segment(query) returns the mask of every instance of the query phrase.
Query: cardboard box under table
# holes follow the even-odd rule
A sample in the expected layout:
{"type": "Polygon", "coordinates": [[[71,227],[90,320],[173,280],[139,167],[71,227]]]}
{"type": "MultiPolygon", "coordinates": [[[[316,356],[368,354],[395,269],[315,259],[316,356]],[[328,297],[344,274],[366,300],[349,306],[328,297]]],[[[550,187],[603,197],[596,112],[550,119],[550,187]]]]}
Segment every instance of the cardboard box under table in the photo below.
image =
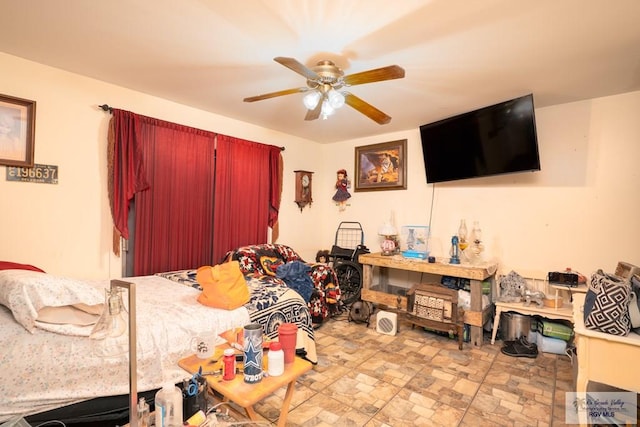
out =
{"type": "MultiPolygon", "coordinates": [[[[222,374],[210,375],[204,375],[210,389],[214,395],[218,394],[222,396],[222,401],[230,401],[245,409],[246,413],[250,420],[255,421],[260,420],[253,408],[254,404],[262,400],[282,387],[287,386],[285,397],[281,409],[277,425],[281,427],[285,425],[296,382],[301,375],[312,369],[313,364],[297,356],[293,363],[285,364],[285,369],[283,375],[275,377],[266,375],[260,382],[253,384],[244,383],[244,374],[238,372],[233,380],[228,381],[222,380],[222,374]]],[[[218,348],[215,355],[210,359],[200,359],[193,355],[180,360],[177,364],[191,374],[197,372],[201,366],[204,374],[221,370],[222,366],[222,349],[218,348]]],[[[267,358],[265,353],[263,365],[266,367],[267,358]]],[[[242,366],[242,362],[238,362],[238,366],[242,366]]]]}

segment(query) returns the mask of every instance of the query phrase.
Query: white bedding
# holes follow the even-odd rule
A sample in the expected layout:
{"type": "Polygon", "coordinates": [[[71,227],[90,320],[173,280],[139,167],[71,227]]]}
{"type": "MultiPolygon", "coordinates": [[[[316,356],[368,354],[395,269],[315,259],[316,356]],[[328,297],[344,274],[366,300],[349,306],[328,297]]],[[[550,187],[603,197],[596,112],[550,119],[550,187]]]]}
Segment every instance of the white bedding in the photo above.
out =
{"type": "Polygon", "coordinates": [[[29,332],[33,332],[36,327],[42,327],[51,331],[65,334],[90,336],[92,328],[91,323],[95,323],[103,310],[105,293],[86,282],[48,274],[41,272],[16,269],[0,270],[0,304],[9,308],[12,312],[14,318],[19,323],[29,332]],[[86,318],[79,321],[83,316],[94,317],[92,321],[86,318]],[[67,325],[60,323],[66,319],[67,325]],[[83,327],[77,323],[84,323],[83,327]]]}
{"type": "MultiPolygon", "coordinates": [[[[0,305],[0,422],[14,415],[28,415],[96,397],[127,394],[129,389],[128,370],[128,355],[109,360],[98,358],[91,353],[96,342],[87,337],[64,335],[47,331],[37,327],[30,333],[16,321],[8,308],[0,305]]],[[[147,276],[124,279],[136,283],[137,308],[138,358],[138,392],[162,387],[164,380],[179,381],[188,376],[177,364],[178,360],[194,352],[189,348],[191,337],[204,332],[214,331],[218,333],[250,323],[249,312],[243,307],[230,311],[206,307],[196,301],[199,291],[158,276],[147,276]]],[[[110,284],[106,281],[101,283],[90,283],[102,292],[110,284]]]]}

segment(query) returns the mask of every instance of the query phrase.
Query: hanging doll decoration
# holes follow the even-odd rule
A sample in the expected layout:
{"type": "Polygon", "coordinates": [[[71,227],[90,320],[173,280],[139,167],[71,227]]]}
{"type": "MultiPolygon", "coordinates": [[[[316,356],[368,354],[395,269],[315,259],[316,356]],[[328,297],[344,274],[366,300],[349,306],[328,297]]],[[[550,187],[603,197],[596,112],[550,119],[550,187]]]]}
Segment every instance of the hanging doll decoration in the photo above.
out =
{"type": "Polygon", "coordinates": [[[349,186],[350,188],[350,183],[345,169],[341,169],[337,171],[337,180],[335,186],[336,192],[332,198],[338,205],[340,211],[344,211],[346,208],[346,204],[347,200],[352,196],[348,191],[349,186]]]}

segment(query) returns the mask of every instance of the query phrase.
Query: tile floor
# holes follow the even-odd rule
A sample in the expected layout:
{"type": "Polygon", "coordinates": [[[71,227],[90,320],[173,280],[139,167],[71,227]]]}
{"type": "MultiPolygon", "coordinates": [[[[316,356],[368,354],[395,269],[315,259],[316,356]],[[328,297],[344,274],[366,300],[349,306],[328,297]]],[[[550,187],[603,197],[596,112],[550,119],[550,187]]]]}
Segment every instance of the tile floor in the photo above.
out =
{"type": "MultiPolygon", "coordinates": [[[[317,330],[316,337],[319,360],[316,368],[299,378],[286,426],[367,426],[563,426],[565,417],[564,392],[572,389],[572,367],[568,356],[542,353],[535,359],[509,357],[500,353],[501,341],[492,346],[485,332],[485,344],[479,349],[466,342],[462,351],[458,350],[457,341],[401,323],[398,335],[390,336],[377,333],[373,322],[368,326],[348,321],[345,314],[330,320],[317,330]]],[[[276,422],[284,393],[284,388],[255,406],[256,411],[268,422],[276,422]]]]}

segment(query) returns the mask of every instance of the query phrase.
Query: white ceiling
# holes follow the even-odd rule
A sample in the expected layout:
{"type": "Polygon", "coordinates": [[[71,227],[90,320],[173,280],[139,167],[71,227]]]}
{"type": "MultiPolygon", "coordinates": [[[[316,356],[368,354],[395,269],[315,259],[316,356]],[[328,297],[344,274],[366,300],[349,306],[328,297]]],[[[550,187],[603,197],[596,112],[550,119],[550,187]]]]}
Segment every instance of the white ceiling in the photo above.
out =
{"type": "MultiPolygon", "coordinates": [[[[536,108],[640,89],[640,0],[149,0],[0,0],[0,51],[250,123],[324,143],[416,128],[422,124],[533,92],[536,108]],[[292,57],[310,67],[323,58],[332,60],[348,74],[395,64],[406,69],[406,78],[354,86],[349,91],[393,117],[390,124],[379,125],[347,105],[326,120],[306,121],[301,93],[250,103],[242,102],[245,97],[306,85],[304,77],[273,61],[276,56],[292,57]]],[[[113,100],[113,107],[129,109],[113,100]]],[[[106,100],[96,98],[96,105],[106,100]]]]}

